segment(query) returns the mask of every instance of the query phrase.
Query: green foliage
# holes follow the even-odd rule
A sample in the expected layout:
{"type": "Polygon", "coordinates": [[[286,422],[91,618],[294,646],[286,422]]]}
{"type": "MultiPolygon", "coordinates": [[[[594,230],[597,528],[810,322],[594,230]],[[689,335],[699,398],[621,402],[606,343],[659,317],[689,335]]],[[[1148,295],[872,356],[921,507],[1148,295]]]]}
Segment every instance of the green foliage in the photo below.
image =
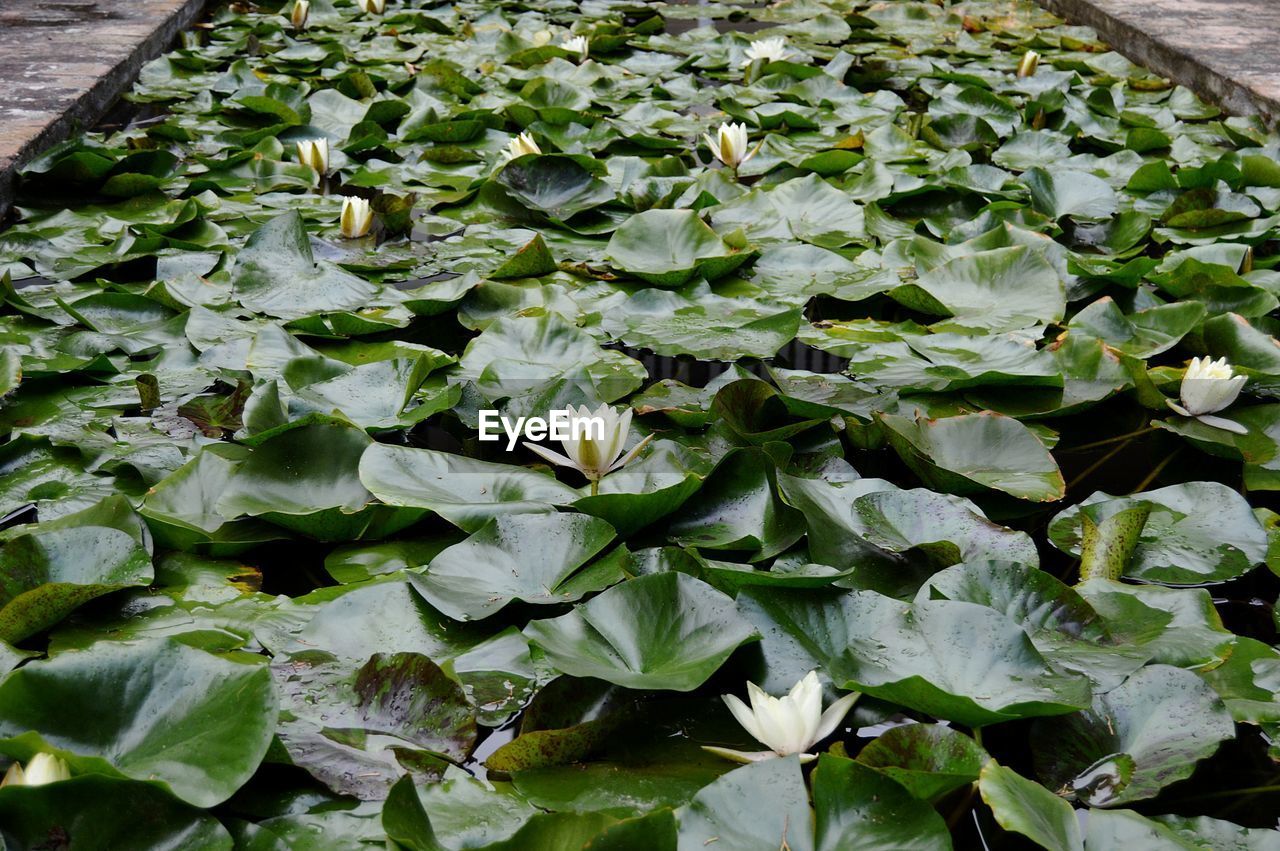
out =
{"type": "Polygon", "coordinates": [[[67,761],[71,780],[0,789],[0,845],[16,848],[348,849],[638,851],[1008,848],[1274,848],[1280,655],[1274,645],[1280,527],[1270,493],[1280,489],[1280,139],[1258,120],[1226,116],[1028,2],[553,3],[391,0],[379,15],[346,0],[313,0],[305,29],[291,26],[292,1],[219,5],[179,48],[145,66],[130,98],[156,115],[66,141],[27,165],[0,256],[0,770],[47,752],[67,761]],[[618,453],[640,452],[597,482],[480,428],[493,410],[512,420],[605,403],[633,418],[618,453]],[[816,670],[825,707],[852,691],[862,696],[825,738],[742,767],[703,747],[762,752],[722,700],[753,682],[779,696],[816,670]],[[1228,407],[1184,417],[1183,366],[1191,356],[1225,358],[1248,383],[1228,407]],[[343,197],[370,202],[370,232],[343,236],[343,197]],[[722,122],[740,123],[748,141],[735,158],[714,142],[722,122]],[[299,162],[298,142],[325,141],[327,167],[299,162]],[[1041,56],[1034,75],[1015,74],[1026,50],[1041,56]]]}

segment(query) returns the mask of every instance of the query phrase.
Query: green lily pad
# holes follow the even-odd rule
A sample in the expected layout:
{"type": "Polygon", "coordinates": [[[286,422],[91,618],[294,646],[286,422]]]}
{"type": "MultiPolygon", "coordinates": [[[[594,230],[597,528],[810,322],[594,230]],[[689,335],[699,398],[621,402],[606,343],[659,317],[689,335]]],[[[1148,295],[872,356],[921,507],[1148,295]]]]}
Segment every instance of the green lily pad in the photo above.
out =
{"type": "Polygon", "coordinates": [[[150,555],[137,534],[95,522],[99,509],[88,509],[7,537],[0,547],[0,641],[17,642],[56,624],[77,608],[93,599],[123,588],[148,584],[153,576],[150,555]]]}
{"type": "Polygon", "coordinates": [[[210,807],[227,799],[251,777],[266,753],[276,723],[276,701],[265,666],[215,656],[172,641],[158,640],[140,643],[100,643],[85,651],[66,653],[48,661],[29,663],[0,682],[0,751],[24,761],[40,751],[56,752],[70,763],[73,774],[98,774],[156,782],[195,807],[210,807]]]}
{"type": "Polygon", "coordinates": [[[793,509],[778,498],[774,484],[773,462],[762,449],[750,448],[738,450],[726,456],[704,483],[697,495],[687,503],[679,518],[670,525],[669,534],[672,540],[683,545],[715,550],[740,550],[750,553],[754,561],[780,553],[791,546],[803,533],[803,518],[793,509]]]}
{"type": "Polygon", "coordinates": [[[309,651],[273,663],[272,669],[283,700],[284,717],[277,733],[291,761],[340,794],[351,794],[366,800],[383,798],[402,772],[432,775],[443,771],[444,760],[463,760],[475,744],[475,716],[462,688],[429,658],[415,653],[374,654],[358,668],[323,652],[309,651]]]}
{"type": "Polygon", "coordinates": [[[512,200],[527,208],[540,211],[556,221],[565,221],[577,214],[613,200],[614,193],[607,183],[597,177],[574,158],[557,155],[522,156],[504,167],[495,178],[497,185],[501,186],[512,200]]]}
{"type": "Polygon", "coordinates": [[[606,251],[607,260],[618,270],[660,287],[677,287],[687,282],[696,274],[711,280],[729,273],[751,257],[751,252],[731,246],[690,210],[649,210],[631,217],[613,233],[606,251]]]}
{"type": "Polygon", "coordinates": [[[979,785],[982,798],[992,810],[997,822],[1006,830],[1021,834],[1034,841],[1039,847],[1053,851],[1084,851],[1080,825],[1070,804],[1039,784],[1023,777],[1011,769],[1000,765],[993,760],[982,769],[979,785]]]}
{"type": "Polygon", "coordinates": [[[1013,246],[960,255],[926,272],[914,281],[892,290],[890,295],[908,307],[928,314],[949,317],[943,324],[947,327],[992,332],[1012,330],[1060,321],[1065,311],[1065,295],[1060,275],[1043,255],[1027,246],[1013,246]]]}
{"type": "Polygon", "coordinates": [[[359,460],[359,480],[376,498],[389,505],[415,507],[433,511],[468,532],[476,532],[489,518],[506,514],[551,512],[555,506],[569,504],[579,496],[577,492],[547,475],[519,467],[482,461],[442,452],[372,443],[359,460]]]}
{"type": "Polygon", "coordinates": [[[460,362],[459,376],[473,380],[484,394],[493,399],[527,395],[556,380],[574,381],[590,388],[601,401],[612,401],[626,395],[640,386],[647,374],[640,363],[618,351],[604,349],[586,332],[566,322],[553,312],[537,316],[522,316],[503,318],[489,325],[480,335],[469,342],[460,362]]]}
{"type": "Polygon", "coordinates": [[[1077,556],[1087,541],[1083,529],[1086,516],[1095,526],[1144,504],[1150,508],[1129,557],[1124,561],[1124,575],[1144,581],[1173,585],[1192,585],[1226,581],[1247,572],[1267,558],[1267,535],[1243,497],[1231,488],[1214,482],[1188,482],[1127,497],[1113,497],[1099,491],[1057,515],[1049,525],[1049,537],[1056,547],[1077,556]]]}
{"type": "Polygon", "coordinates": [[[1031,737],[1037,772],[1051,787],[1060,788],[1093,806],[1116,806],[1154,796],[1165,786],[1190,775],[1198,761],[1212,755],[1222,742],[1236,735],[1230,714],[1213,689],[1188,670],[1156,665],[1138,671],[1119,687],[1095,697],[1091,709],[1037,726],[1031,737]],[[1118,755],[1132,762],[1131,772],[1104,771],[1101,766],[1118,755]]]}
{"type": "Polygon", "coordinates": [[[886,730],[857,754],[857,761],[873,768],[900,784],[918,798],[933,801],[951,791],[976,781],[983,767],[990,759],[983,748],[963,733],[938,724],[907,724],[886,730]]]}
{"type": "Polygon", "coordinates": [[[425,574],[416,584],[430,603],[446,615],[462,621],[488,617],[514,599],[537,604],[567,603],[622,579],[624,575],[616,559],[605,558],[588,567],[582,567],[614,539],[614,529],[601,519],[583,515],[554,513],[550,514],[521,514],[495,517],[464,541],[444,550],[431,561],[425,574]]]}
{"type": "Polygon", "coordinates": [[[46,847],[50,837],[58,837],[84,851],[229,851],[233,846],[232,837],[216,818],[178,801],[151,784],[90,775],[41,786],[11,786],[0,791],[0,838],[8,847],[29,848],[46,847]]]}
{"type": "Polygon", "coordinates": [[[820,757],[812,778],[814,806],[816,813],[816,848],[822,851],[837,851],[844,848],[949,849],[952,845],[947,825],[930,804],[919,799],[888,775],[859,762],[825,754],[820,757]]]}
{"type": "Polygon", "coordinates": [[[860,691],[941,718],[976,727],[1017,718],[1066,714],[1089,703],[1091,690],[1085,677],[1056,669],[1038,652],[1025,632],[1001,613],[970,603],[937,599],[909,604],[869,591],[840,593],[745,589],[738,598],[746,616],[764,635],[762,646],[767,662],[772,658],[798,669],[820,665],[841,688],[860,691]]]}
{"type": "Polygon", "coordinates": [[[611,334],[631,346],[641,347],[663,355],[689,355],[706,360],[730,361],[746,357],[770,358],[795,336],[801,320],[801,307],[793,304],[743,298],[729,298],[716,295],[703,285],[675,291],[648,289],[639,291],[604,319],[603,326],[611,334]]]}
{"type": "Polygon", "coordinates": [[[810,818],[808,797],[797,757],[793,756],[753,763],[731,771],[701,790],[688,805],[677,812],[680,848],[700,848],[716,842],[743,851],[775,851],[782,846],[797,851],[814,851],[815,847],[810,818]]]}
{"type": "Polygon", "coordinates": [[[1091,174],[1075,171],[1051,171],[1041,168],[1033,168],[1024,175],[1035,209],[1056,220],[1067,216],[1083,219],[1106,219],[1116,211],[1117,201],[1115,193],[1107,182],[1091,174]]]}
{"type": "Polygon", "coordinates": [[[702,582],[682,574],[660,573],[624,582],[559,618],[533,621],[524,629],[531,642],[541,648],[555,668],[576,676],[591,676],[630,688],[693,690],[709,678],[738,646],[758,639],[756,631],[738,614],[731,599],[702,582]]]}
{"type": "Polygon", "coordinates": [[[1280,722],[1280,651],[1256,639],[1238,636],[1230,655],[1224,663],[1200,674],[1224,700],[1234,720],[1244,723],[1262,724],[1280,722]]]}
{"type": "Polygon", "coordinates": [[[955,493],[976,493],[987,487],[1023,499],[1042,502],[1061,500],[1065,494],[1065,482],[1054,458],[1035,434],[1017,420],[990,412],[931,419],[920,417],[913,419],[897,415],[882,414],[879,419],[886,427],[890,443],[913,469],[934,486],[955,493]]]}
{"type": "Polygon", "coordinates": [[[362,310],[378,292],[378,287],[328,262],[315,260],[301,215],[292,211],[267,222],[253,234],[238,255],[233,278],[234,294],[245,307],[281,319],[296,319],[320,313],[362,310]]]}

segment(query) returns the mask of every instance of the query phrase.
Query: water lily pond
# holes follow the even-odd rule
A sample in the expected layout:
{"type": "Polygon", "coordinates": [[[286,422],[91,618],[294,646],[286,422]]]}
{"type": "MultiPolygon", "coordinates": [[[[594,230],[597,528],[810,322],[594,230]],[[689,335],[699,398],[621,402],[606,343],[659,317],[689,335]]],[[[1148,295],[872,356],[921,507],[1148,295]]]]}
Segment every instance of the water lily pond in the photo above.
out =
{"type": "Polygon", "coordinates": [[[6,848],[493,851],[836,851],[840,849],[1280,849],[1280,661],[1275,604],[1280,583],[1280,139],[1257,119],[1224,114],[1024,0],[783,0],[767,4],[535,0],[266,0],[217,6],[141,79],[107,122],[28,165],[0,247],[0,835],[6,848]],[[529,426],[559,410],[599,418],[600,435],[558,441],[529,426]],[[484,431],[494,421],[525,424],[517,440],[484,431]]]}

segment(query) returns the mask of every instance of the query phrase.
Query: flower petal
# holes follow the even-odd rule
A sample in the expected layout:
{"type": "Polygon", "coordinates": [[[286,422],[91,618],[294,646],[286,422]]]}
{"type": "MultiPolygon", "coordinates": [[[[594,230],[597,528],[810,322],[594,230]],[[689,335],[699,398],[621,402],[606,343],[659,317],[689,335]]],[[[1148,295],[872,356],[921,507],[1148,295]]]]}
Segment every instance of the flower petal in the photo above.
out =
{"type": "Polygon", "coordinates": [[[526,441],[522,443],[526,448],[548,461],[554,464],[572,467],[576,469],[580,469],[579,465],[572,459],[566,456],[541,446],[526,441]]]}
{"type": "Polygon", "coordinates": [[[1231,420],[1206,414],[1195,417],[1198,421],[1208,426],[1230,432],[1236,434],[1245,435],[1249,433],[1249,429],[1244,425],[1231,420]]]}
{"type": "Polygon", "coordinates": [[[722,695],[722,699],[740,725],[754,738],[761,741],[760,730],[752,710],[739,698],[733,695],[722,695]]]}
{"type": "Polygon", "coordinates": [[[743,164],[755,156],[762,147],[764,143],[764,139],[761,139],[759,143],[742,157],[739,165],[743,164]]]}
{"type": "Polygon", "coordinates": [[[815,744],[831,735],[840,724],[860,696],[860,692],[852,692],[843,696],[836,701],[822,714],[814,740],[811,744],[815,744]]]}
{"type": "Polygon", "coordinates": [[[780,754],[790,752],[791,726],[790,717],[778,699],[769,695],[753,683],[748,683],[748,690],[753,712],[759,733],[756,738],[780,754]]]}
{"type": "Polygon", "coordinates": [[[720,151],[719,146],[708,133],[704,133],[703,138],[712,154],[715,158],[720,159],[720,151]]]}
{"type": "Polygon", "coordinates": [[[21,764],[15,761],[9,768],[4,777],[0,782],[0,788],[7,786],[21,786],[26,785],[25,773],[21,764]]]}
{"type": "Polygon", "coordinates": [[[712,746],[702,746],[702,749],[709,752],[737,762],[747,763],[758,762],[779,757],[774,751],[747,752],[712,746]]]}
{"type": "Polygon", "coordinates": [[[624,466],[636,457],[653,439],[655,435],[651,434],[645,437],[623,457],[610,466],[607,472],[611,472],[624,466]]]}
{"type": "Polygon", "coordinates": [[[793,750],[798,751],[806,749],[816,741],[816,733],[819,727],[822,711],[822,685],[815,671],[811,671],[794,686],[789,695],[801,722],[793,750]]]}

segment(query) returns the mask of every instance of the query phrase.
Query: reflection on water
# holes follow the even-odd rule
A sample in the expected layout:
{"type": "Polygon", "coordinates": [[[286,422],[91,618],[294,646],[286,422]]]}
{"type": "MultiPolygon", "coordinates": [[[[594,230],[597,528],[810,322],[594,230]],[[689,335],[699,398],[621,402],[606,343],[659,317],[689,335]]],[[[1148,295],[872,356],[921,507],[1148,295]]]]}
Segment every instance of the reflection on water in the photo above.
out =
{"type": "Polygon", "coordinates": [[[688,12],[683,10],[675,13],[667,12],[662,14],[666,32],[670,35],[676,35],[702,27],[713,27],[719,32],[754,32],[779,26],[775,23],[752,20],[744,16],[745,10],[764,8],[768,3],[729,4],[707,0],[670,0],[666,5],[670,7],[695,7],[706,12],[695,17],[690,17],[688,12]]]}
{"type": "Polygon", "coordinates": [[[487,770],[484,763],[496,750],[514,739],[518,730],[518,725],[513,721],[502,727],[491,730],[487,736],[481,741],[463,767],[475,777],[482,780],[487,779],[487,770]]]}
{"type": "MultiPolygon", "coordinates": [[[[641,362],[647,370],[650,380],[672,379],[694,387],[703,387],[718,375],[731,367],[728,363],[696,360],[690,357],[673,357],[656,354],[643,349],[621,345],[613,345],[606,348],[614,348],[641,362]]],[[[763,378],[768,376],[766,365],[788,369],[805,370],[816,373],[831,374],[843,372],[849,360],[812,347],[793,339],[772,357],[763,361],[753,360],[740,360],[733,364],[756,374],[763,378]]]]}

